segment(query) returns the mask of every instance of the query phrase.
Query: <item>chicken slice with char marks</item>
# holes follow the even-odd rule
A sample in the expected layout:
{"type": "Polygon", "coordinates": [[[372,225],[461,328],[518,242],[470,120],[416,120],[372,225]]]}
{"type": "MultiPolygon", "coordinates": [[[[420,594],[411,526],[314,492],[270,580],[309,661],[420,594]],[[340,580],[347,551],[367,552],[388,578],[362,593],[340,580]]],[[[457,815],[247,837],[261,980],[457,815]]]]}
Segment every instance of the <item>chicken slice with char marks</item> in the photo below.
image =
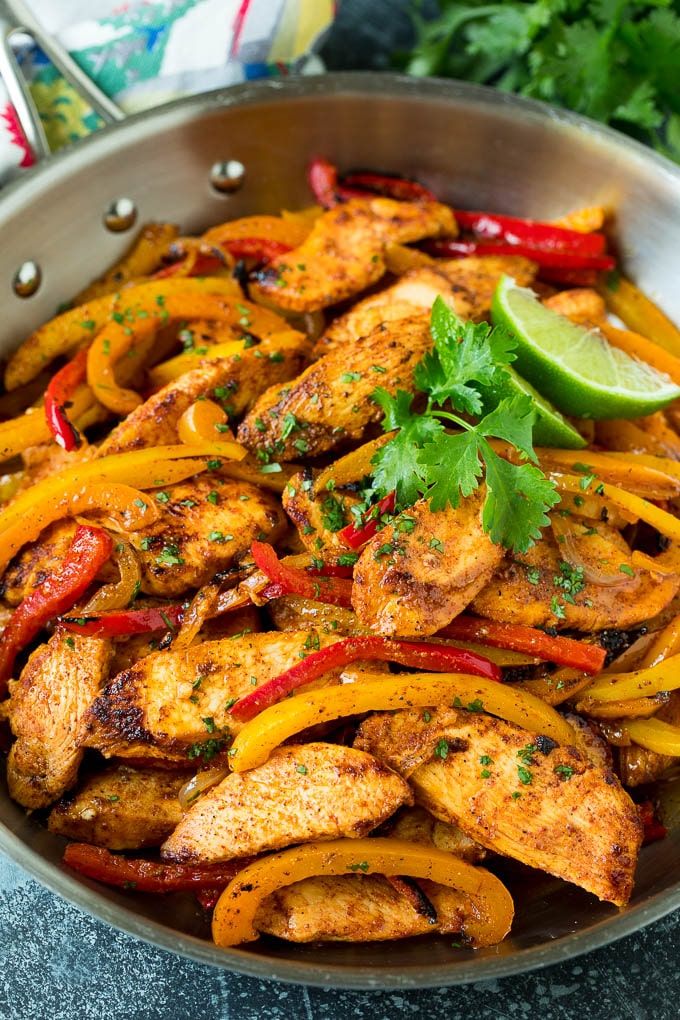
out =
{"type": "MultiPolygon", "coordinates": [[[[297,663],[311,651],[334,643],[338,637],[310,631],[266,632],[210,641],[178,651],[168,650],[149,655],[115,677],[93,704],[85,719],[86,733],[84,743],[99,750],[106,756],[156,758],[187,762],[187,754],[207,760],[225,747],[242,725],[228,711],[234,701],[297,663]]],[[[328,672],[316,685],[335,682],[342,673],[337,670],[328,672]]]]}
{"type": "Polygon", "coordinates": [[[631,561],[631,552],[626,542],[614,528],[598,521],[595,531],[584,524],[580,535],[577,527],[572,537],[572,549],[594,571],[614,578],[617,583],[604,585],[583,580],[564,560],[560,549],[550,531],[520,559],[509,559],[474,600],[472,607],[475,613],[497,621],[537,627],[548,626],[591,632],[608,628],[625,629],[646,621],[664,609],[678,591],[680,580],[672,576],[659,576],[634,568],[631,561]]]}
{"type": "Polygon", "coordinates": [[[285,517],[274,495],[245,482],[225,480],[205,472],[191,480],[168,487],[164,492],[170,498],[164,502],[155,501],[161,512],[156,522],[130,534],[129,539],[138,553],[142,569],[142,591],[147,594],[173,597],[209,582],[215,574],[228,568],[249,550],[254,539],[276,542],[285,528],[285,517]]]}
{"type": "Polygon", "coordinates": [[[281,889],[266,898],[259,907],[253,923],[257,930],[292,942],[333,941],[365,942],[391,940],[426,934],[457,934],[463,932],[471,907],[468,899],[461,892],[432,882],[422,881],[419,885],[433,909],[433,913],[417,908],[382,875],[345,875],[308,878],[281,889]]]}
{"type": "Polygon", "coordinates": [[[482,846],[576,884],[605,901],[624,906],[630,896],[643,831],[636,808],[612,772],[586,758],[574,747],[562,747],[488,715],[437,707],[425,723],[421,709],[372,716],[360,725],[355,745],[371,753],[408,778],[417,801],[439,819],[457,825],[482,846]]]}
{"type": "Polygon", "coordinates": [[[282,505],[287,515],[296,527],[300,541],[310,554],[329,563],[335,563],[339,556],[347,555],[349,549],[339,536],[341,529],[353,519],[350,508],[360,502],[359,495],[346,489],[323,490],[315,494],[313,490],[313,473],[307,469],[294,475],[282,495],[282,505]]]}
{"type": "Polygon", "coordinates": [[[75,791],[64,796],[51,811],[48,821],[48,830],[72,840],[88,843],[114,850],[123,850],[159,846],[172,832],[183,816],[178,796],[181,788],[193,775],[193,771],[179,771],[134,767],[116,764],[86,778],[75,791]]]}
{"type": "Polygon", "coordinates": [[[481,487],[455,510],[450,507],[433,513],[424,499],[413,505],[403,516],[410,524],[406,531],[398,519],[377,533],[364,549],[355,567],[352,600],[359,622],[375,633],[387,636],[426,636],[434,634],[459,614],[488,582],[504,555],[502,547],[493,544],[482,528],[481,517],[485,488],[481,487]]]}
{"type": "Polygon", "coordinates": [[[439,272],[443,273],[454,287],[459,288],[466,294],[470,307],[469,317],[474,320],[489,319],[492,297],[503,274],[514,278],[518,286],[531,286],[537,275],[537,264],[521,256],[482,255],[448,260],[437,260],[436,265],[439,272]]]}
{"type": "Polygon", "coordinates": [[[313,353],[317,358],[336,348],[344,348],[345,352],[358,338],[366,335],[381,323],[419,315],[420,310],[429,312],[437,297],[441,296],[460,317],[466,319],[470,318],[471,305],[466,292],[453,286],[449,278],[433,266],[414,269],[407,272],[392,285],[359,301],[347,312],[336,319],[317,342],[313,353]]]}
{"type": "Polygon", "coordinates": [[[10,751],[7,768],[8,785],[11,797],[27,808],[40,808],[48,806],[74,785],[83,755],[80,745],[84,717],[107,679],[112,650],[110,641],[57,632],[31,655],[19,679],[10,681],[10,723],[16,739],[10,751]]]}
{"type": "Polygon", "coordinates": [[[153,446],[179,442],[177,428],[180,417],[198,399],[204,397],[219,401],[229,408],[230,414],[237,416],[248,410],[266,388],[291,379],[301,370],[308,352],[308,340],[301,334],[298,344],[278,344],[274,338],[233,357],[204,362],[200,367],[187,372],[155,393],[115,427],[99,448],[100,456],[153,446]]]}
{"type": "Polygon", "coordinates": [[[11,606],[16,606],[34,589],[40,586],[48,576],[57,570],[67,553],[76,531],[77,525],[73,520],[60,520],[48,525],[36,541],[25,546],[9,565],[2,578],[2,596],[11,606]]]}
{"type": "Polygon", "coordinates": [[[337,348],[310,366],[289,385],[267,390],[239,426],[238,439],[253,451],[264,450],[274,460],[294,460],[302,454],[313,457],[332,449],[347,441],[360,439],[367,425],[381,420],[384,414],[378,404],[369,399],[378,384],[393,394],[399,389],[413,392],[413,369],[432,345],[428,317],[418,316],[380,325],[373,332],[357,341],[348,357],[348,351],[337,348]]]}
{"type": "Polygon", "coordinates": [[[219,862],[316,840],[364,836],[392,815],[401,805],[412,803],[411,790],[403,779],[368,753],[340,745],[319,742],[278,748],[266,763],[244,773],[231,773],[189,809],[173,833],[162,846],[161,854],[164,859],[182,862],[219,862]]]}
{"type": "Polygon", "coordinates": [[[385,272],[384,252],[388,244],[415,241],[426,237],[455,234],[456,228],[451,208],[434,202],[412,203],[383,198],[351,200],[326,212],[316,220],[308,237],[299,247],[274,259],[260,272],[256,283],[251,286],[251,292],[267,299],[278,307],[301,312],[314,311],[333,305],[362,291],[379,280],[385,272]]]}

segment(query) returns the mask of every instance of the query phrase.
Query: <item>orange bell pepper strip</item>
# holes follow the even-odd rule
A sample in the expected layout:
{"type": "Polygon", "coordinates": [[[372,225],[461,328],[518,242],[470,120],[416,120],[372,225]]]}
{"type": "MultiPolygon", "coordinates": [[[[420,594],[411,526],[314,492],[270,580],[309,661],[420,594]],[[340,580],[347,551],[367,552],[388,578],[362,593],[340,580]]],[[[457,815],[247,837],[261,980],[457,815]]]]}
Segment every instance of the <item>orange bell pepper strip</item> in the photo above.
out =
{"type": "Polygon", "coordinates": [[[372,660],[392,662],[409,667],[442,672],[462,672],[498,681],[502,678],[501,670],[486,658],[475,653],[442,644],[397,640],[374,636],[357,636],[345,638],[328,647],[311,653],[303,660],[240,699],[230,709],[231,714],[241,721],[248,721],[298,688],[319,678],[331,670],[341,668],[359,660],[372,660]]]}
{"type": "Polygon", "coordinates": [[[606,280],[601,283],[599,289],[606,302],[607,307],[625,323],[629,330],[641,335],[663,348],[676,358],[680,358],[680,329],[663,313],[659,307],[634,284],[624,277],[619,276],[612,280],[606,280]]]}
{"type": "Polygon", "coordinates": [[[252,858],[216,864],[171,864],[140,858],[131,858],[121,854],[114,854],[104,848],[82,843],[72,843],[67,846],[63,856],[63,864],[91,879],[116,887],[142,892],[160,894],[185,891],[224,888],[242,868],[249,864],[252,858]]]}
{"type": "Polygon", "coordinates": [[[212,922],[213,940],[220,947],[234,946],[259,938],[255,925],[257,911],[264,899],[281,888],[313,876],[364,874],[403,875],[432,881],[460,891],[470,900],[470,911],[466,915],[465,934],[475,948],[496,945],[508,934],[512,923],[514,908],[511,896],[499,879],[486,870],[472,865],[445,851],[403,840],[378,838],[341,839],[307,844],[265,857],[240,871],[224,891],[216,905],[212,922]]]}
{"type": "Polygon", "coordinates": [[[399,710],[419,706],[426,707],[444,704],[488,712],[533,732],[547,735],[562,745],[581,746],[581,737],[553,708],[533,695],[509,685],[463,674],[414,673],[410,675],[364,674],[360,682],[324,688],[294,696],[265,709],[239,731],[229,752],[230,765],[234,771],[241,772],[264,763],[274,749],[290,737],[312,725],[366,712],[399,710]]]}
{"type": "Polygon", "coordinates": [[[127,415],[142,402],[142,397],[133,390],[120,387],[115,376],[116,365],[122,357],[171,321],[201,319],[225,323],[252,332],[265,339],[287,329],[287,322],[277,314],[240,298],[233,298],[207,293],[198,294],[192,293],[146,294],[144,301],[132,302],[131,291],[124,294],[125,312],[114,311],[112,320],[107,323],[92,341],[87,358],[87,380],[98,400],[116,414],[127,415]]]}
{"type": "Polygon", "coordinates": [[[229,439],[234,438],[228,424],[228,416],[222,407],[215,402],[207,399],[194,402],[182,415],[178,423],[178,434],[181,442],[188,444],[216,441],[222,437],[229,439]]]}
{"type": "Polygon", "coordinates": [[[67,553],[55,571],[49,573],[43,582],[26,596],[15,610],[0,637],[0,690],[4,693],[17,656],[39,633],[45,624],[71,607],[90,586],[102,566],[110,557],[114,542],[107,532],[100,528],[79,525],[67,553]]]}
{"type": "MultiPolygon", "coordinates": [[[[247,451],[237,443],[225,442],[194,445],[160,446],[103,457],[67,468],[53,474],[20,493],[11,504],[0,511],[0,571],[4,570],[11,559],[24,544],[37,538],[41,530],[54,520],[93,509],[118,508],[139,519],[136,527],[140,527],[157,512],[149,503],[143,509],[135,505],[136,494],[127,487],[146,489],[167,485],[209,469],[217,470],[222,464],[221,458],[243,458],[247,451]],[[125,490],[116,492],[113,486],[125,486],[125,490]],[[100,489],[92,489],[99,482],[100,489]],[[180,460],[179,464],[167,463],[180,460]]],[[[127,528],[134,528],[134,521],[129,521],[127,528]]]]}
{"type": "Polygon", "coordinates": [[[605,209],[601,206],[592,206],[578,209],[566,214],[562,217],[549,221],[555,226],[564,228],[584,233],[588,233],[601,230],[604,225],[606,217],[605,209]]]}
{"type": "MultiPolygon", "coordinates": [[[[680,465],[668,458],[626,455],[624,459],[615,453],[587,451],[580,456],[572,451],[541,448],[536,450],[541,468],[545,471],[559,471],[569,474],[577,471],[585,476],[592,473],[598,480],[650,498],[671,498],[680,492],[680,465]]],[[[582,496],[588,492],[581,487],[580,491],[582,496]]]]}
{"type": "Polygon", "coordinates": [[[606,322],[600,322],[599,327],[610,343],[632,357],[645,362],[672,379],[676,384],[680,386],[680,357],[666,349],[659,344],[636,332],[619,329],[606,322]]]}
{"type": "Polygon", "coordinates": [[[256,239],[260,242],[266,241],[281,244],[288,250],[298,247],[306,239],[313,225],[312,214],[305,218],[298,215],[286,218],[268,215],[256,215],[242,218],[224,223],[211,228],[201,236],[204,244],[227,248],[230,253],[235,254],[231,247],[234,242],[256,239]]]}
{"type": "Polygon", "coordinates": [[[124,305],[121,313],[124,317],[128,309],[144,310],[149,307],[158,311],[157,298],[164,299],[171,295],[208,295],[239,299],[242,293],[237,282],[231,278],[189,278],[176,280],[152,280],[132,286],[124,291],[124,302],[117,291],[64,312],[37,329],[10,357],[5,373],[5,387],[12,390],[32,379],[57,357],[71,352],[81,346],[89,343],[111,318],[120,302],[124,305]]]}
{"type": "MultiPolygon", "coordinates": [[[[10,420],[0,423],[0,460],[6,460],[21,453],[29,447],[49,443],[53,437],[46,418],[44,407],[33,407],[24,413],[10,420]]],[[[77,387],[70,401],[69,418],[79,426],[85,427],[85,421],[98,406],[90,388],[84,384],[77,387]]]]}
{"type": "Polygon", "coordinates": [[[587,673],[597,673],[603,668],[606,656],[605,649],[593,644],[588,644],[581,641],[563,637],[553,637],[538,629],[519,625],[498,623],[468,616],[459,616],[440,632],[438,636],[473,641],[501,648],[506,648],[530,654],[542,660],[574,668],[587,673]]]}

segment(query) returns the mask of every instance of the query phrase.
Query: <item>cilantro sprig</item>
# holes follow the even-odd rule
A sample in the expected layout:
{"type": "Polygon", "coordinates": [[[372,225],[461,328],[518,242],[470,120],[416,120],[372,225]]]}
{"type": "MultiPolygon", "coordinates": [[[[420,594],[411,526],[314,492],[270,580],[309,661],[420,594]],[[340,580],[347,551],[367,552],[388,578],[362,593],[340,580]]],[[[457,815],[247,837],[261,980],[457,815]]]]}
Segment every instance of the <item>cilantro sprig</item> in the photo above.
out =
{"type": "Polygon", "coordinates": [[[412,52],[395,56],[400,66],[411,74],[447,76],[486,84],[563,106],[616,127],[653,146],[658,151],[680,163],[680,91],[677,84],[680,61],[680,11],[677,0],[506,0],[500,3],[474,0],[439,0],[423,18],[421,0],[411,0],[415,37],[412,52]]]}
{"type": "Polygon", "coordinates": [[[424,496],[434,512],[449,506],[456,508],[476,490],[484,476],[487,484],[481,523],[493,542],[516,552],[524,552],[540,538],[542,528],[550,523],[546,512],[560,500],[554,486],[537,467],[531,438],[535,414],[530,396],[503,398],[493,410],[482,416],[483,403],[479,388],[498,385],[515,355],[513,338],[504,328],[464,322],[438,297],[432,307],[431,330],[434,345],[417,366],[413,375],[418,390],[428,398],[424,410],[414,410],[414,396],[401,390],[394,396],[380,386],[371,395],[384,412],[383,428],[397,434],[374,455],[373,491],[380,497],[396,491],[398,505],[407,506],[424,496]],[[520,454],[520,464],[500,458],[488,441],[493,438],[509,443],[520,454]]]}

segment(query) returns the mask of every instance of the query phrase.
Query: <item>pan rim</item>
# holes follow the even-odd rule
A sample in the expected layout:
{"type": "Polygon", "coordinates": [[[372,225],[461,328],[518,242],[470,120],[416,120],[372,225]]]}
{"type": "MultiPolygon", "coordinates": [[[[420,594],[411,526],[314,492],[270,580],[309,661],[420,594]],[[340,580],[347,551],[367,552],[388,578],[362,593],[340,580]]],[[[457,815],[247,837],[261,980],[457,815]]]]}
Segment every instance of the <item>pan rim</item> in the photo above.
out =
{"type": "MultiPolygon", "coordinates": [[[[96,884],[80,880],[49,862],[0,822],[0,850],[45,887],[100,921],[154,946],[206,965],[256,978],[304,985],[370,991],[443,987],[521,974],[565,961],[607,945],[650,924],[680,907],[680,880],[623,913],[599,920],[584,932],[577,931],[545,943],[498,956],[415,966],[412,972],[338,964],[297,963],[274,956],[235,949],[225,951],[200,938],[171,929],[103,896],[96,884]]],[[[680,167],[631,138],[581,116],[537,101],[498,92],[488,87],[435,78],[421,79],[379,72],[345,72],[305,78],[260,80],[182,99],[158,108],[138,113],[124,121],[106,127],[29,170],[5,188],[0,196],[0,220],[25,207],[33,195],[67,177],[74,165],[80,168],[118,147],[123,138],[143,134],[150,122],[160,129],[224,107],[255,105],[319,97],[383,95],[395,99],[430,99],[519,112],[536,121],[563,126],[610,145],[672,179],[680,187],[680,167]]]]}

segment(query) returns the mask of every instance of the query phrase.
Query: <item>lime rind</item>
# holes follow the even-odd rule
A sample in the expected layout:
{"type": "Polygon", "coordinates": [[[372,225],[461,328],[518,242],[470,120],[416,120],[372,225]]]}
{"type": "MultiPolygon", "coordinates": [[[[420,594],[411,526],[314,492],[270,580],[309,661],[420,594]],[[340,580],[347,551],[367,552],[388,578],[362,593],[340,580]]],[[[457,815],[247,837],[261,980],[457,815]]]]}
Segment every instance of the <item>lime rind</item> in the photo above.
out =
{"type": "Polygon", "coordinates": [[[504,275],[497,286],[492,305],[492,320],[509,328],[517,340],[515,369],[562,412],[574,416],[598,419],[644,416],[662,408],[680,396],[680,390],[671,379],[643,361],[632,357],[610,344],[599,332],[582,327],[542,305],[533,291],[517,286],[512,278],[504,275]]]}

